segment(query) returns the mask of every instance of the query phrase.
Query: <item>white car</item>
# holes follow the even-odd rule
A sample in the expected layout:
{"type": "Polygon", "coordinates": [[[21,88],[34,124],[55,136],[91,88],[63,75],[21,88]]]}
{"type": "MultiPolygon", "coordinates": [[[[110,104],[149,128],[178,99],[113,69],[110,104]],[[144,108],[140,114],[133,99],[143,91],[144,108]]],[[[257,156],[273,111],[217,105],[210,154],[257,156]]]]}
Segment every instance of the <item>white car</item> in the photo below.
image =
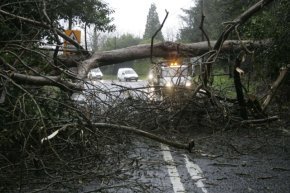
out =
{"type": "Polygon", "coordinates": [[[93,79],[97,79],[102,80],[103,76],[103,74],[99,68],[97,68],[90,70],[90,72],[88,74],[88,79],[93,80],[93,79]]]}
{"type": "Polygon", "coordinates": [[[74,104],[80,105],[78,106],[83,106],[87,105],[87,100],[84,94],[80,93],[73,93],[70,98],[72,98],[70,99],[76,103],[74,104]]]}
{"type": "Polygon", "coordinates": [[[121,81],[131,81],[133,80],[138,81],[138,77],[139,78],[136,72],[131,68],[119,68],[117,75],[118,80],[121,81]]]}

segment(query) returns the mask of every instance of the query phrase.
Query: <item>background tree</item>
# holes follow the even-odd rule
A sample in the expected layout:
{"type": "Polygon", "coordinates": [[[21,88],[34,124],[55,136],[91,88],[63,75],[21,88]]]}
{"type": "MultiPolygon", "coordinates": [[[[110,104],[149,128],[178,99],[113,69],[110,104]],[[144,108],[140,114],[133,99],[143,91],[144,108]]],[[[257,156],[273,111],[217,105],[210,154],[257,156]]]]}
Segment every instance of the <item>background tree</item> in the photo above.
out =
{"type": "Polygon", "coordinates": [[[230,21],[238,16],[242,10],[249,6],[250,1],[246,0],[242,1],[228,0],[223,1],[209,0],[197,0],[195,6],[188,9],[183,9],[185,16],[180,16],[185,26],[180,29],[179,34],[180,41],[185,42],[193,42],[202,41],[202,33],[199,27],[200,27],[202,11],[203,11],[205,18],[203,25],[205,31],[211,39],[217,39],[223,29],[223,22],[230,21]]]}
{"type": "Polygon", "coordinates": [[[68,21],[68,29],[72,29],[72,24],[79,24],[81,22],[87,25],[93,24],[97,30],[102,31],[112,31],[114,28],[114,26],[110,24],[112,20],[109,16],[113,11],[109,8],[107,4],[102,1],[98,0],[89,0],[85,1],[71,0],[58,1],[54,0],[50,0],[46,2],[51,6],[54,6],[55,9],[51,9],[51,14],[55,14],[57,19],[64,19],[68,21]]]}
{"type": "MultiPolygon", "coordinates": [[[[83,25],[84,29],[88,26],[93,25],[95,31],[112,31],[116,28],[111,22],[112,20],[109,16],[113,11],[109,8],[107,4],[101,1],[97,0],[90,0],[86,1],[70,0],[59,1],[55,0],[39,1],[32,2],[28,1],[19,2],[18,0],[14,0],[10,1],[5,0],[1,2],[1,6],[4,10],[9,11],[13,8],[14,13],[28,18],[35,18],[41,22],[48,23],[49,25],[53,24],[56,28],[64,28],[63,23],[64,22],[60,23],[61,19],[68,20],[68,29],[71,29],[73,24],[83,25]]],[[[25,36],[24,34],[28,35],[32,35],[32,28],[26,30],[30,31],[26,33],[25,30],[26,25],[22,25],[19,20],[14,19],[14,22],[8,22],[4,20],[7,16],[2,16],[3,18],[1,24],[3,28],[0,33],[2,38],[7,37],[5,34],[15,33],[22,36],[23,39],[25,36]],[[22,33],[18,32],[22,31],[22,33]]],[[[39,33],[39,28],[37,31],[37,37],[33,37],[39,39],[46,38],[46,40],[53,40],[55,39],[50,32],[45,30],[41,33],[39,33]]],[[[9,37],[16,38],[10,35],[9,37]]]]}
{"type": "Polygon", "coordinates": [[[118,35],[108,37],[107,39],[102,46],[101,50],[108,51],[106,50],[111,50],[123,48],[135,45],[137,45],[141,42],[141,38],[138,37],[128,33],[127,34],[123,34],[118,36],[118,35]]]}
{"type": "MultiPolygon", "coordinates": [[[[151,38],[160,26],[160,22],[157,11],[156,5],[153,3],[150,8],[147,16],[147,20],[145,30],[143,37],[144,40],[151,40],[151,38]]],[[[155,40],[160,41],[164,41],[164,38],[161,31],[156,35],[155,40]]]]}
{"type": "MultiPolygon", "coordinates": [[[[123,48],[140,44],[142,40],[141,38],[137,37],[132,34],[127,33],[120,36],[117,35],[113,36],[107,37],[106,41],[104,42],[101,48],[101,50],[107,50],[105,51],[112,50],[123,48]]],[[[121,63],[117,63],[113,65],[109,66],[106,66],[102,67],[102,71],[103,70],[105,74],[116,75],[119,68],[124,67],[133,67],[133,66],[135,62],[133,61],[128,61],[121,63]]]]}
{"type": "MultiPolygon", "coordinates": [[[[72,29],[73,24],[81,25],[84,30],[84,35],[85,41],[84,39],[86,49],[87,51],[87,27],[93,26],[94,32],[99,31],[105,32],[106,31],[113,31],[115,28],[115,26],[109,23],[113,20],[109,16],[113,11],[109,8],[107,4],[102,1],[98,0],[89,0],[85,1],[71,0],[65,0],[57,3],[60,4],[56,7],[59,19],[64,19],[68,21],[68,29],[72,29]]],[[[51,0],[53,4],[54,0],[51,0]]]]}
{"type": "Polygon", "coordinates": [[[279,71],[278,69],[289,64],[290,59],[290,55],[285,53],[290,50],[289,40],[290,42],[290,2],[286,0],[282,0],[275,2],[266,9],[265,11],[261,12],[252,18],[246,25],[241,28],[241,38],[246,39],[270,39],[272,42],[271,46],[265,50],[257,50],[258,57],[257,57],[256,61],[255,69],[257,73],[258,77],[262,77],[262,75],[272,79],[276,77],[279,71]]]}

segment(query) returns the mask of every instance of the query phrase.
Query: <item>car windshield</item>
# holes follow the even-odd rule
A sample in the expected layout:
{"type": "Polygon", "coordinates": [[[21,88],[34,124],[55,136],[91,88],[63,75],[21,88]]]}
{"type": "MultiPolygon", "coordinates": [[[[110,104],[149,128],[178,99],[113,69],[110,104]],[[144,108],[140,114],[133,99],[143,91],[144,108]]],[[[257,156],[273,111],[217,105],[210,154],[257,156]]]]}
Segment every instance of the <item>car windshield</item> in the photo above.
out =
{"type": "Polygon", "coordinates": [[[165,77],[175,77],[188,76],[188,68],[186,67],[164,67],[162,70],[162,76],[165,77]]]}
{"type": "Polygon", "coordinates": [[[125,74],[135,74],[133,70],[127,70],[126,69],[125,74]]]}
{"type": "Polygon", "coordinates": [[[100,72],[100,69],[99,68],[95,68],[95,69],[90,70],[93,72],[100,72]]]}

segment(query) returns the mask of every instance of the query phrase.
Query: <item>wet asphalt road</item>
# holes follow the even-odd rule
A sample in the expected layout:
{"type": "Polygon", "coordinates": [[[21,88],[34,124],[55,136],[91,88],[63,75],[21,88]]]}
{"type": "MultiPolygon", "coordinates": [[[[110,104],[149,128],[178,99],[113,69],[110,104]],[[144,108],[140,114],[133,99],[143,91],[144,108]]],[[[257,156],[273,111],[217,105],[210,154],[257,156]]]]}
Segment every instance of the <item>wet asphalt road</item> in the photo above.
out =
{"type": "MultiPolygon", "coordinates": [[[[235,136],[238,140],[234,142],[244,149],[244,147],[239,140],[253,140],[253,146],[257,145],[257,147],[251,147],[253,151],[246,151],[242,153],[237,150],[229,152],[225,147],[229,148],[229,144],[224,144],[222,138],[217,144],[213,145],[211,141],[204,141],[197,145],[195,152],[189,153],[185,151],[173,149],[165,145],[145,139],[133,140],[133,147],[128,151],[129,155],[128,159],[132,159],[135,166],[133,171],[128,172],[128,182],[136,182],[139,184],[143,184],[145,189],[140,192],[155,192],[174,193],[178,192],[213,193],[219,193],[223,192],[227,193],[264,192],[271,192],[283,193],[290,192],[290,159],[289,148],[290,144],[289,136],[284,137],[282,142],[280,134],[273,139],[276,147],[272,147],[264,137],[259,138],[260,143],[256,143],[257,139],[243,138],[235,136]],[[259,144],[262,144],[260,148],[259,144]]],[[[139,88],[141,92],[143,87],[147,85],[147,81],[129,82],[109,81],[93,82],[93,85],[97,84],[104,90],[116,92],[124,87],[139,88]]],[[[122,189],[118,192],[135,192],[128,189],[122,189]]],[[[128,92],[124,92],[123,97],[128,97],[128,92]]],[[[135,96],[148,97],[139,93],[135,96]]],[[[88,85],[88,91],[93,87],[88,85]]],[[[105,95],[99,97],[105,100],[105,95]]],[[[117,93],[116,96],[120,97],[117,93]]]]}
{"type": "MultiPolygon", "coordinates": [[[[132,178],[140,184],[147,185],[147,192],[174,193],[180,192],[209,193],[244,193],[248,192],[259,193],[285,193],[290,191],[290,156],[280,148],[274,150],[267,147],[256,152],[249,153],[242,155],[225,152],[221,154],[211,154],[205,153],[197,147],[196,152],[190,153],[186,151],[175,149],[150,140],[142,139],[134,140],[134,145],[130,151],[130,159],[139,160],[134,163],[138,166],[131,174],[132,178]],[[165,158],[164,152],[171,153],[172,160],[165,158]]],[[[120,192],[133,192],[124,189],[120,192]]],[[[287,143],[289,144],[289,138],[287,143]]]]}

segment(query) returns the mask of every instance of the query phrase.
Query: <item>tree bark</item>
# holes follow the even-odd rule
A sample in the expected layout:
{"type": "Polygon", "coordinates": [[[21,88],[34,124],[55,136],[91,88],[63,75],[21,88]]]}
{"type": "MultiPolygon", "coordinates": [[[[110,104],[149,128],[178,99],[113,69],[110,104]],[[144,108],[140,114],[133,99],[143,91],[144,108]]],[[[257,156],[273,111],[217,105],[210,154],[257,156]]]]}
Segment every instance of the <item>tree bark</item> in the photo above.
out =
{"type": "Polygon", "coordinates": [[[191,140],[186,144],[184,144],[170,140],[171,139],[166,139],[157,135],[141,130],[138,129],[134,127],[125,126],[121,125],[117,125],[108,123],[95,123],[92,125],[98,128],[115,129],[117,129],[122,130],[136,134],[140,136],[148,138],[162,143],[180,149],[184,149],[189,151],[190,152],[191,152],[193,147],[194,147],[194,142],[195,141],[191,140]]]}
{"type": "MultiPolygon", "coordinates": [[[[102,52],[95,52],[89,59],[85,60],[79,65],[78,70],[78,78],[83,79],[86,75],[90,69],[101,66],[109,65],[122,62],[139,59],[148,58],[151,56],[151,44],[144,44],[115,50],[102,52]]],[[[158,43],[153,45],[153,51],[152,55],[155,57],[167,58],[169,53],[175,51],[178,46],[178,55],[182,57],[190,57],[201,56],[209,51],[208,42],[204,40],[204,42],[193,43],[189,44],[182,44],[171,42],[166,42],[158,43]]],[[[236,40],[229,40],[224,42],[224,43],[220,49],[223,52],[229,51],[233,49],[242,49],[240,41],[236,40]]],[[[246,41],[246,40],[242,42],[245,46],[249,46],[258,47],[267,45],[270,41],[266,40],[262,41],[246,41]]],[[[217,41],[210,41],[210,44],[214,45],[217,41]]]]}
{"type": "Polygon", "coordinates": [[[64,90],[74,91],[78,90],[80,91],[83,89],[81,85],[79,84],[75,84],[68,81],[65,81],[61,80],[60,76],[33,76],[16,73],[12,73],[11,76],[12,79],[19,83],[24,84],[30,85],[43,86],[47,85],[56,86],[64,90]]]}
{"type": "Polygon", "coordinates": [[[249,119],[248,118],[247,110],[245,100],[244,101],[243,87],[241,81],[241,75],[238,71],[237,68],[239,68],[241,63],[241,58],[237,57],[235,62],[234,75],[234,81],[236,92],[237,98],[239,105],[240,109],[240,113],[241,117],[245,120],[249,119]]]}
{"type": "Polygon", "coordinates": [[[280,69],[280,73],[278,77],[274,83],[272,84],[270,90],[269,90],[265,100],[264,101],[262,105],[262,109],[264,113],[265,112],[267,108],[275,94],[277,90],[282,83],[285,78],[286,78],[289,73],[290,63],[287,67],[283,67],[280,69]]]}

